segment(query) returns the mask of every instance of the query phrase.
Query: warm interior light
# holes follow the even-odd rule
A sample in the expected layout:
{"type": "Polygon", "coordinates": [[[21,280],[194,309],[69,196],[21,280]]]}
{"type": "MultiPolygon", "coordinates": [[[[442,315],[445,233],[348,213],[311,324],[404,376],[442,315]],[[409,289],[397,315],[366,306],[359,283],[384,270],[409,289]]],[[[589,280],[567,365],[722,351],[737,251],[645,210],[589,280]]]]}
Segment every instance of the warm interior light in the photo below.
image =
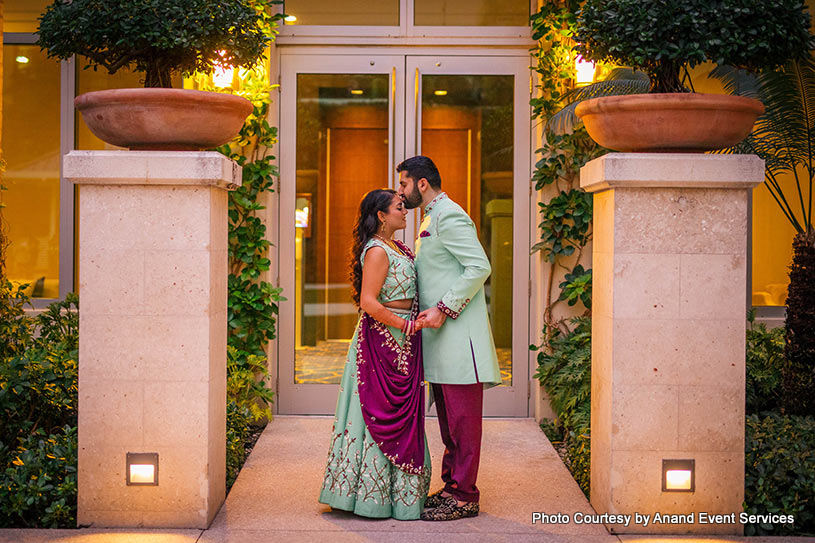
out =
{"type": "Polygon", "coordinates": [[[668,470],[666,473],[666,488],[670,490],[690,490],[691,478],[691,470],[668,470]]]}
{"type": "Polygon", "coordinates": [[[363,90],[359,89],[353,89],[350,91],[352,95],[361,95],[365,92],[363,90]]]}
{"type": "Polygon", "coordinates": [[[446,90],[436,90],[435,89],[434,94],[438,96],[443,96],[447,95],[448,91],[446,90]]]}
{"type": "Polygon", "coordinates": [[[295,210],[295,226],[298,228],[307,228],[309,220],[309,207],[303,207],[305,208],[295,210]]]}
{"type": "Polygon", "coordinates": [[[222,88],[231,87],[234,77],[234,68],[229,68],[220,67],[215,69],[213,73],[213,84],[217,87],[222,88]]]}
{"type": "Polygon", "coordinates": [[[682,460],[670,459],[663,459],[662,464],[662,491],[695,492],[695,478],[694,474],[695,466],[695,461],[692,459],[682,460]]]}
{"type": "Polygon", "coordinates": [[[130,464],[130,479],[131,483],[153,483],[155,476],[155,466],[150,464],[130,464]]]}
{"type": "Polygon", "coordinates": [[[297,17],[293,15],[287,15],[284,19],[285,22],[290,22],[288,23],[295,22],[297,19],[297,17]]]}
{"type": "Polygon", "coordinates": [[[28,57],[21,55],[16,57],[15,61],[22,64],[26,64],[30,61],[28,57]]]}
{"type": "Polygon", "coordinates": [[[582,86],[590,84],[594,82],[595,66],[594,62],[587,61],[578,55],[575,60],[576,80],[576,86],[582,86]]]}
{"type": "Polygon", "coordinates": [[[158,453],[132,453],[128,452],[126,455],[126,485],[158,485],[158,453]]]}
{"type": "MultiPolygon", "coordinates": [[[[234,79],[234,68],[223,64],[216,67],[212,75],[213,83],[216,87],[223,88],[231,87],[234,79]]],[[[219,51],[219,54],[223,59],[227,53],[224,51],[219,51]]]]}

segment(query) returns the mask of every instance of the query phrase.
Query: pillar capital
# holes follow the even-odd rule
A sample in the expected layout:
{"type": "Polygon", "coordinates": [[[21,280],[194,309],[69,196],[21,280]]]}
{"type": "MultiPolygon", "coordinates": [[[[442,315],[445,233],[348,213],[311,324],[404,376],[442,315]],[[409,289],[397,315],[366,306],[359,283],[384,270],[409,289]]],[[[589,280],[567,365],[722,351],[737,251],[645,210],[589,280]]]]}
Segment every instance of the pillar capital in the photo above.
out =
{"type": "Polygon", "coordinates": [[[141,185],[208,186],[231,190],[241,185],[242,171],[240,165],[217,152],[210,151],[192,152],[166,151],[96,151],[74,150],[65,155],[63,166],[63,175],[69,181],[78,185],[141,185]]]}
{"type": "Polygon", "coordinates": [[[593,193],[618,188],[702,188],[741,189],[752,188],[764,180],[764,161],[755,155],[680,153],[610,153],[588,162],[581,170],[580,185],[585,191],[593,193]]]}

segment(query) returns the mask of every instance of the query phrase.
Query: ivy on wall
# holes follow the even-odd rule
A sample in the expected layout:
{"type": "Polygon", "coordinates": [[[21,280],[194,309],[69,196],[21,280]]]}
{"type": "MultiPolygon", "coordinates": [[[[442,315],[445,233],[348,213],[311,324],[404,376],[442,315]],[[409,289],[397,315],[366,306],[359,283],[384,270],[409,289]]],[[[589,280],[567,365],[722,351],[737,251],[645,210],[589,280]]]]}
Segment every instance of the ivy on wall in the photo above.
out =
{"type": "MultiPolygon", "coordinates": [[[[271,404],[275,394],[268,382],[269,375],[266,347],[276,336],[276,325],[282,289],[265,279],[264,274],[269,271],[271,263],[268,254],[271,244],[267,238],[267,227],[263,220],[264,200],[274,189],[274,180],[279,176],[272,149],[277,142],[277,128],[270,125],[267,119],[271,102],[271,92],[276,86],[269,83],[266,63],[260,63],[250,70],[242,70],[228,89],[216,88],[208,76],[198,76],[194,82],[200,90],[227,92],[242,96],[252,102],[253,109],[237,137],[216,150],[240,165],[242,169],[242,185],[229,193],[228,208],[229,231],[228,236],[228,256],[229,260],[227,322],[228,327],[227,386],[227,489],[234,482],[265,420],[272,418],[271,404]]],[[[256,9],[265,14],[262,23],[265,32],[274,39],[277,33],[282,14],[273,14],[272,5],[282,3],[276,0],[253,0],[256,9]]]]}
{"type": "Polygon", "coordinates": [[[591,298],[591,269],[585,269],[579,263],[584,250],[591,239],[592,196],[579,188],[579,171],[583,165],[606,152],[589,137],[582,125],[567,132],[558,131],[548,122],[566,103],[574,82],[574,58],[572,37],[574,33],[579,2],[574,0],[547,3],[531,17],[532,35],[539,45],[532,50],[538,81],[539,96],[530,100],[533,110],[532,119],[544,123],[544,144],[536,152],[540,157],[536,164],[532,180],[537,191],[547,190],[552,197],[539,205],[540,219],[540,239],[532,248],[533,252],[540,252],[549,266],[548,283],[545,288],[544,326],[541,348],[547,350],[555,336],[571,332],[569,318],[555,318],[553,308],[563,302],[573,307],[579,300],[585,308],[584,316],[590,316],[591,298]],[[555,272],[558,267],[566,272],[564,281],[558,284],[558,292],[554,285],[555,272]]]}
{"type": "Polygon", "coordinates": [[[574,58],[572,37],[575,31],[578,0],[547,2],[531,17],[532,35],[539,43],[532,51],[539,83],[539,95],[531,100],[533,111],[532,119],[544,124],[544,144],[536,152],[539,156],[532,180],[537,191],[544,191],[544,202],[539,203],[540,223],[540,240],[532,246],[532,252],[540,252],[548,267],[541,344],[529,346],[538,353],[536,378],[541,382],[557,415],[557,421],[544,423],[542,427],[587,496],[589,492],[590,452],[590,419],[591,313],[592,272],[579,262],[592,236],[593,198],[579,187],[579,171],[583,165],[606,152],[589,137],[583,126],[564,131],[549,121],[566,104],[574,84],[574,58]],[[556,317],[554,309],[561,304],[572,307],[564,317],[556,317]],[[555,288],[556,271],[565,275],[555,288]]]}

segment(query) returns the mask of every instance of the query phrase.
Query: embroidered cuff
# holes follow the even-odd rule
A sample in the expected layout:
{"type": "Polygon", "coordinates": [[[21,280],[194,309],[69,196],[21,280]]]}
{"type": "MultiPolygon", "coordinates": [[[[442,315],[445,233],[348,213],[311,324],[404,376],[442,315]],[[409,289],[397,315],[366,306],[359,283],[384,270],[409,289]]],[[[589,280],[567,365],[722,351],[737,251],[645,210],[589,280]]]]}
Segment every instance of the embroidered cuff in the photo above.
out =
{"type": "Polygon", "coordinates": [[[449,308],[441,301],[439,301],[436,307],[450,318],[455,319],[461,314],[456,312],[449,308]]]}

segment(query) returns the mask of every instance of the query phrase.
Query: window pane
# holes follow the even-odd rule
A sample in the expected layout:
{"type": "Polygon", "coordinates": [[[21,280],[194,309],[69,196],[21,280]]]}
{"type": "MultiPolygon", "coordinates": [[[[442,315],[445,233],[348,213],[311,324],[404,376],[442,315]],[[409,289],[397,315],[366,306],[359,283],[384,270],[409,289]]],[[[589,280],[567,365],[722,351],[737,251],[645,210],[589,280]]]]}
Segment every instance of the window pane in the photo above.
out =
{"type": "Polygon", "coordinates": [[[39,24],[38,19],[40,15],[44,12],[47,5],[51,4],[54,0],[5,0],[3,8],[3,32],[18,32],[31,33],[36,32],[39,24]]]}
{"type": "MultiPolygon", "coordinates": [[[[795,231],[766,187],[760,184],[753,190],[752,219],[752,306],[784,306],[786,302],[787,288],[789,283],[788,268],[792,260],[792,241],[795,231]]],[[[790,174],[777,178],[786,196],[797,194],[794,180],[790,174]]]]}
{"type": "Polygon", "coordinates": [[[414,17],[414,25],[419,26],[527,26],[529,22],[529,12],[530,4],[528,0],[415,0],[414,17]]]}
{"type": "Polygon", "coordinates": [[[5,185],[9,188],[1,194],[6,207],[3,212],[8,228],[9,245],[6,257],[8,279],[32,284],[28,292],[34,297],[59,298],[60,140],[60,66],[56,61],[46,59],[36,45],[5,45],[3,57],[3,104],[2,129],[3,155],[6,162],[5,185]]]}
{"type": "Polygon", "coordinates": [[[486,299],[504,385],[511,386],[513,255],[513,76],[423,75],[422,80],[422,122],[421,145],[422,154],[430,157],[439,168],[443,190],[469,214],[476,226],[480,240],[491,263],[492,273],[485,285],[486,299]]]}
{"type": "Polygon", "coordinates": [[[286,25],[337,25],[370,26],[399,26],[399,0],[347,0],[343,1],[331,0],[285,0],[284,9],[287,16],[286,25]]]}
{"type": "Polygon", "coordinates": [[[296,187],[295,314],[295,383],[339,383],[358,316],[357,309],[352,300],[349,279],[349,255],[352,244],[352,235],[360,200],[365,193],[388,185],[388,98],[389,76],[385,74],[299,74],[297,81],[296,187]]]}

